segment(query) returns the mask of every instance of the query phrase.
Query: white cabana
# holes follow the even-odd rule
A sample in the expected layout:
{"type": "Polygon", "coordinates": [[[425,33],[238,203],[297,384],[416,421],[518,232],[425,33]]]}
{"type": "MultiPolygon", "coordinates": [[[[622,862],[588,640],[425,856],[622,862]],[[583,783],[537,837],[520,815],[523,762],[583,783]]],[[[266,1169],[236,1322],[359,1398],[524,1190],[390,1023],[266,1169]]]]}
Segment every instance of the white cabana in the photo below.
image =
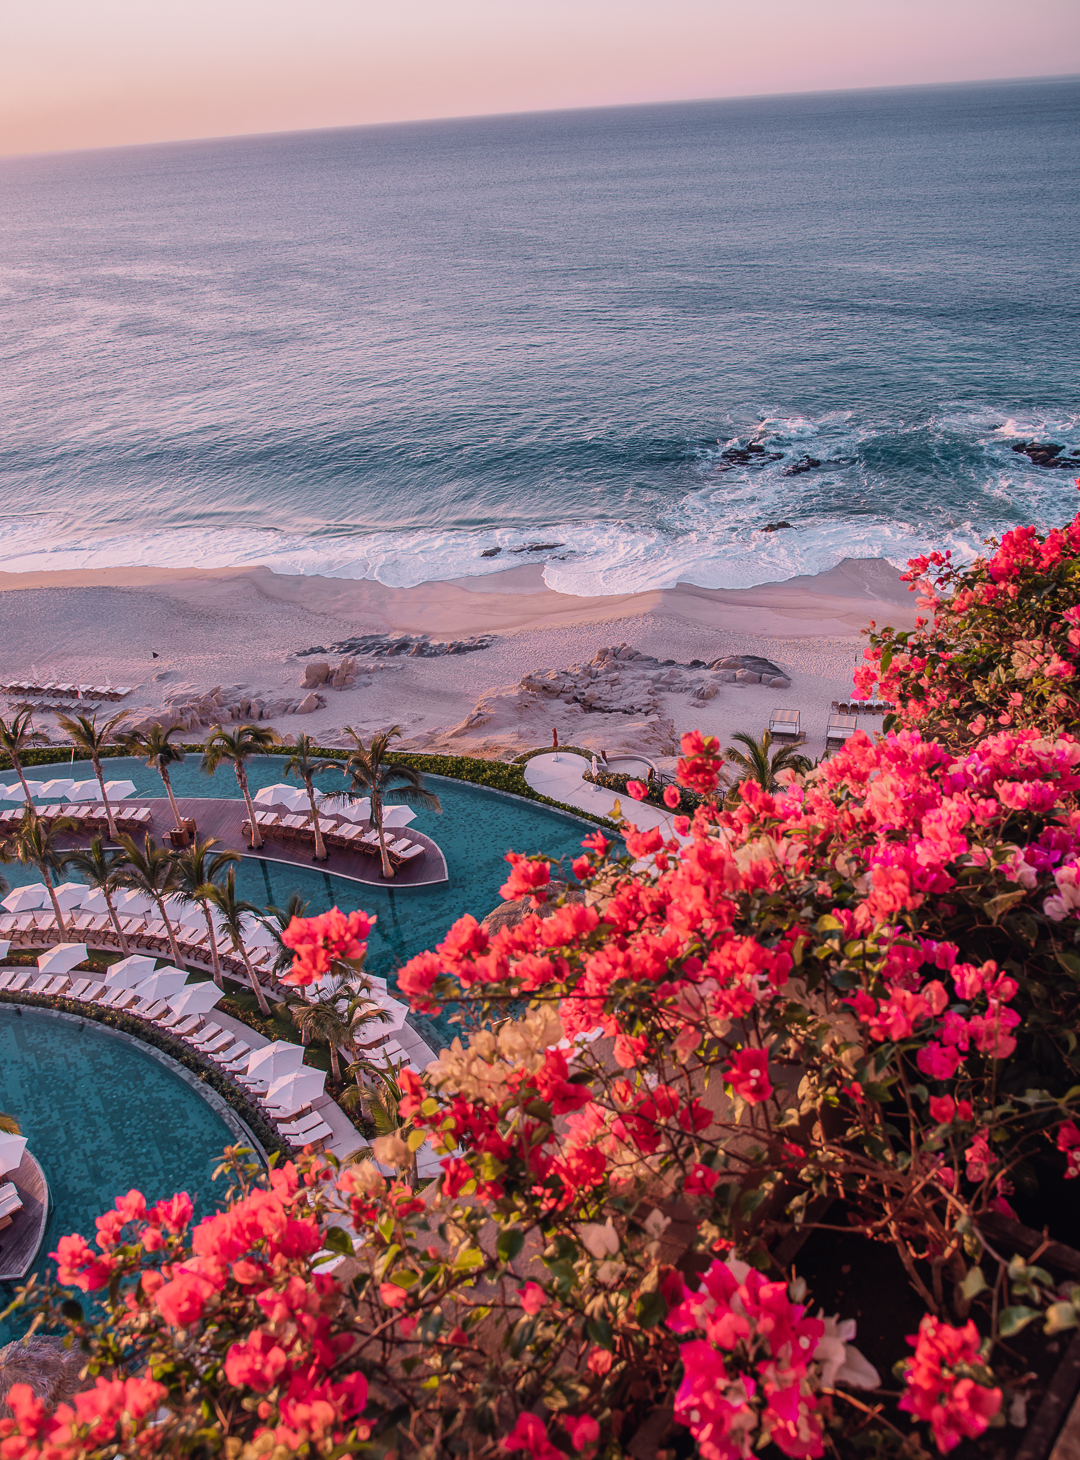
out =
{"type": "Polygon", "coordinates": [[[105,782],[105,790],[110,800],[123,799],[133,794],[136,789],[135,783],[128,780],[118,780],[105,782]]]}
{"type": "Polygon", "coordinates": [[[288,1073],[273,1081],[263,1099],[267,1105],[278,1106],[290,1111],[309,1103],[323,1094],[326,1076],[324,1071],[305,1067],[288,1073]]]}
{"type": "Polygon", "coordinates": [[[132,955],[112,965],[106,973],[106,983],[118,987],[133,988],[154,972],[157,962],[156,956],[132,955]]]}
{"type": "Polygon", "coordinates": [[[140,998],[154,1002],[167,999],[176,994],[185,986],[188,975],[185,971],[170,966],[156,971],[138,983],[134,985],[134,991],[140,998]]]}
{"type": "Polygon", "coordinates": [[[0,901],[0,905],[9,913],[17,913],[45,907],[49,902],[48,893],[44,883],[35,883],[16,888],[0,901]]]}
{"type": "Polygon", "coordinates": [[[306,790],[283,783],[276,783],[258,791],[253,798],[256,805],[263,806],[283,805],[295,813],[309,808],[306,790]]]}
{"type": "Polygon", "coordinates": [[[74,782],[71,778],[60,778],[42,782],[40,790],[36,793],[40,799],[59,799],[64,800],[69,799],[74,782]]]}
{"type": "Polygon", "coordinates": [[[100,786],[96,779],[73,781],[70,793],[66,798],[72,802],[85,802],[100,800],[100,786]]]}
{"type": "Polygon", "coordinates": [[[62,912],[74,908],[83,908],[90,895],[90,889],[84,884],[71,882],[59,885],[55,890],[55,895],[62,912]]]}
{"type": "Polygon", "coordinates": [[[287,1075],[299,1070],[303,1066],[304,1050],[302,1046],[290,1042],[278,1040],[253,1052],[248,1061],[247,1072],[249,1076],[258,1076],[271,1084],[287,1075]]]}
{"type": "Polygon", "coordinates": [[[0,1133],[0,1174],[15,1171],[21,1163],[28,1141],[28,1137],[4,1133],[0,1133]]]}
{"type": "Polygon", "coordinates": [[[382,821],[384,828],[391,829],[403,828],[415,820],[417,814],[412,808],[402,805],[395,805],[384,809],[382,821]]]}
{"type": "Polygon", "coordinates": [[[88,957],[86,943],[61,943],[38,956],[37,963],[40,973],[54,975],[68,973],[88,957]]]}
{"type": "Polygon", "coordinates": [[[174,1013],[186,1015],[200,1015],[209,1012],[225,995],[225,991],[219,988],[211,981],[204,981],[184,985],[178,992],[166,996],[166,1000],[174,1013]]]}

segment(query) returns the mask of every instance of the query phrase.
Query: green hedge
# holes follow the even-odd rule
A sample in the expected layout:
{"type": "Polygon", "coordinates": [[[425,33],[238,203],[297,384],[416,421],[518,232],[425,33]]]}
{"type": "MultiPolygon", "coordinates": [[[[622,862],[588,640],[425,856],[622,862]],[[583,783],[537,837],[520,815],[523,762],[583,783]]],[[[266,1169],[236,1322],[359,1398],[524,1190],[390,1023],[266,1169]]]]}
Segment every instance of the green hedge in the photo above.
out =
{"type": "MultiPolygon", "coordinates": [[[[644,799],[646,803],[659,809],[677,814],[692,816],[700,803],[700,798],[684,788],[676,787],[680,794],[680,802],[677,808],[669,808],[663,798],[664,787],[655,780],[650,786],[644,799]]],[[[618,795],[630,797],[626,786],[631,779],[640,782],[642,777],[608,771],[600,771],[595,777],[590,770],[585,773],[584,779],[618,795]]]]}
{"type": "Polygon", "coordinates": [[[160,1029],[122,1011],[110,1009],[61,996],[46,996],[0,990],[0,1002],[56,1010],[114,1028],[160,1050],[212,1088],[243,1119],[267,1153],[278,1151],[284,1157],[289,1154],[289,1149],[259,1109],[248,1101],[235,1083],[219,1070],[201,1059],[191,1047],[160,1029]]]}

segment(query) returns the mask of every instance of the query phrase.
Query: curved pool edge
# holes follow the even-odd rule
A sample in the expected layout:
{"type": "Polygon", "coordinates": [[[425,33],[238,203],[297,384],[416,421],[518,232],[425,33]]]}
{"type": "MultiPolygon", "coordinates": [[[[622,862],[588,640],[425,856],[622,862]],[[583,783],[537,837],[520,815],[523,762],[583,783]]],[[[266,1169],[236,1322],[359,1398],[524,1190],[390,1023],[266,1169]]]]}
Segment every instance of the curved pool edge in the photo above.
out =
{"type": "Polygon", "coordinates": [[[17,999],[7,999],[0,1004],[0,1008],[12,1008],[17,1011],[12,1017],[20,1017],[23,1008],[34,1015],[82,1027],[89,1026],[133,1047],[152,1058],[198,1094],[237,1139],[238,1143],[249,1146],[253,1149],[265,1169],[269,1169],[269,1160],[266,1152],[247,1124],[228,1103],[211,1087],[162,1051],[135,1036],[99,1021],[33,1004],[20,1003],[17,999]]]}

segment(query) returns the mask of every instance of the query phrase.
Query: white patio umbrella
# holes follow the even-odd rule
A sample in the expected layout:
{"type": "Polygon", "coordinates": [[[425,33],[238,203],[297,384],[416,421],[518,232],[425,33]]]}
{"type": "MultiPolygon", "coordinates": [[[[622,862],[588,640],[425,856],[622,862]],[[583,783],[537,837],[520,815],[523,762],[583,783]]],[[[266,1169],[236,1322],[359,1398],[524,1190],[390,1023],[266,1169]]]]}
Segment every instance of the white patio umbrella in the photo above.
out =
{"type": "Polygon", "coordinates": [[[152,911],[157,912],[156,904],[145,894],[135,889],[129,889],[118,893],[113,900],[118,912],[131,917],[142,915],[152,911]]]}
{"type": "Polygon", "coordinates": [[[29,1138],[0,1132],[0,1174],[16,1171],[20,1164],[29,1138]]]}
{"type": "Polygon", "coordinates": [[[404,1027],[408,1010],[408,1006],[383,994],[376,993],[373,1001],[377,1004],[384,1017],[384,1022],[374,1026],[379,1032],[392,1033],[404,1027]]]}
{"type": "Polygon", "coordinates": [[[321,809],[351,821],[357,822],[367,820],[370,816],[370,799],[366,798],[350,803],[338,797],[326,797],[321,804],[321,809]]]}
{"type": "Polygon", "coordinates": [[[298,811],[307,807],[308,801],[306,790],[283,783],[277,783],[257,791],[253,799],[256,804],[262,806],[283,805],[293,811],[298,811]]]}
{"type": "Polygon", "coordinates": [[[100,889],[91,890],[81,905],[81,912],[97,914],[108,914],[109,910],[104,891],[100,889]]]}
{"type": "Polygon", "coordinates": [[[415,819],[417,814],[412,808],[402,805],[395,805],[385,809],[383,815],[383,828],[402,828],[409,825],[415,819]]]}
{"type": "Polygon", "coordinates": [[[49,902],[48,893],[44,883],[35,883],[16,888],[1,901],[0,905],[9,913],[16,913],[44,907],[49,902]]]}
{"type": "Polygon", "coordinates": [[[69,795],[65,799],[75,802],[83,802],[95,800],[100,800],[100,788],[96,779],[73,781],[69,795]]]}
{"type": "Polygon", "coordinates": [[[269,1084],[300,1069],[303,1065],[304,1051],[302,1046],[290,1042],[278,1040],[253,1052],[248,1061],[247,1074],[252,1077],[257,1074],[269,1084]]]}
{"type": "Polygon", "coordinates": [[[90,895],[90,889],[84,884],[71,882],[59,885],[55,890],[55,896],[62,911],[84,906],[90,895]]]}
{"type": "Polygon", "coordinates": [[[176,1014],[199,1015],[209,1012],[226,994],[210,980],[185,985],[176,993],[165,996],[170,1007],[176,1014]]]}
{"type": "Polygon", "coordinates": [[[115,986],[132,988],[145,979],[154,971],[157,961],[156,957],[144,955],[132,955],[112,965],[106,973],[106,983],[115,986]]]}
{"type": "Polygon", "coordinates": [[[264,1099],[265,1104],[280,1106],[290,1111],[309,1103],[323,1093],[326,1077],[325,1072],[311,1068],[302,1068],[286,1074],[272,1082],[264,1099]]]}
{"type": "Polygon", "coordinates": [[[71,778],[60,778],[46,781],[41,784],[41,788],[37,795],[42,799],[68,799],[72,788],[75,783],[71,778]]]}
{"type": "Polygon", "coordinates": [[[186,985],[187,972],[170,966],[156,971],[138,983],[134,985],[134,991],[141,998],[156,1002],[177,994],[186,985]]]}
{"type": "Polygon", "coordinates": [[[275,946],[277,941],[264,923],[252,914],[246,914],[242,917],[241,930],[243,941],[246,947],[253,948],[275,946]]]}
{"type": "Polygon", "coordinates": [[[37,963],[40,972],[54,975],[68,973],[87,958],[87,948],[85,943],[61,943],[38,956],[37,963]]]}
{"type": "MultiPolygon", "coordinates": [[[[16,802],[23,802],[27,799],[21,781],[14,784],[6,786],[4,790],[4,799],[16,802]]],[[[27,785],[31,797],[38,795],[44,783],[37,780],[28,780],[27,785]]]]}
{"type": "Polygon", "coordinates": [[[135,792],[136,788],[135,784],[129,780],[117,780],[105,782],[105,789],[110,800],[122,799],[131,795],[135,792]]]}

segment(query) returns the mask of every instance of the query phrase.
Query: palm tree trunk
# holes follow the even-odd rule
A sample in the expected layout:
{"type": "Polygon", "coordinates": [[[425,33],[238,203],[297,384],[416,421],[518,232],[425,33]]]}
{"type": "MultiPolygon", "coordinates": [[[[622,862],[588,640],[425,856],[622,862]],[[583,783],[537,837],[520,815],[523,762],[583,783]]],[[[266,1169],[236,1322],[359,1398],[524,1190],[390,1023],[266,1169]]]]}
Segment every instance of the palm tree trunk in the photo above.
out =
{"type": "Polygon", "coordinates": [[[315,860],[320,861],[326,861],[328,855],[326,850],[321,831],[313,784],[310,777],[305,777],[305,785],[308,793],[311,809],[314,832],[315,848],[315,860]]]}
{"type": "Polygon", "coordinates": [[[57,925],[62,941],[67,941],[66,927],[48,868],[40,864],[39,868],[44,882],[48,890],[53,907],[57,925]]]}
{"type": "Polygon", "coordinates": [[[209,905],[205,901],[202,905],[208,928],[212,963],[213,979],[218,988],[223,988],[223,980],[222,973],[211,912],[209,905]]]}
{"type": "Polygon", "coordinates": [[[163,899],[157,896],[156,900],[160,914],[166,928],[174,964],[178,968],[183,968],[182,955],[171,923],[165,910],[163,899]]]}
{"type": "Polygon", "coordinates": [[[263,1014],[268,1016],[271,1012],[270,1008],[260,981],[252,965],[242,938],[235,939],[234,945],[240,953],[246,968],[251,985],[257,999],[260,1010],[263,1014]]]}
{"type": "Polygon", "coordinates": [[[385,879],[393,879],[394,875],[394,871],[390,862],[386,846],[384,830],[380,816],[378,828],[378,834],[380,851],[382,866],[382,874],[385,879]]]}
{"type": "Polygon", "coordinates": [[[332,1037],[328,1041],[333,1081],[340,1087],[341,1081],[341,1074],[339,1054],[336,1043],[332,1037]]]}
{"type": "Polygon", "coordinates": [[[172,789],[170,776],[166,768],[159,766],[158,770],[164,784],[174,817],[175,828],[180,829],[182,825],[182,818],[172,789]]]}
{"type": "Polygon", "coordinates": [[[250,794],[246,774],[242,762],[237,761],[236,766],[236,776],[246,804],[252,836],[251,845],[252,850],[261,849],[263,841],[256,819],[255,809],[250,794]]]}
{"type": "Polygon", "coordinates": [[[103,886],[101,890],[105,899],[112,924],[117,935],[120,948],[125,957],[131,952],[126,938],[123,932],[119,919],[113,904],[109,890],[103,886]]]}
{"type": "Polygon", "coordinates": [[[92,759],[93,767],[100,785],[103,803],[105,807],[110,840],[116,841],[117,832],[111,806],[106,792],[103,771],[99,758],[95,755],[92,759]]]}
{"type": "Polygon", "coordinates": [[[26,804],[32,806],[32,799],[21,761],[15,752],[9,751],[9,757],[23,787],[26,798],[26,804]]]}

